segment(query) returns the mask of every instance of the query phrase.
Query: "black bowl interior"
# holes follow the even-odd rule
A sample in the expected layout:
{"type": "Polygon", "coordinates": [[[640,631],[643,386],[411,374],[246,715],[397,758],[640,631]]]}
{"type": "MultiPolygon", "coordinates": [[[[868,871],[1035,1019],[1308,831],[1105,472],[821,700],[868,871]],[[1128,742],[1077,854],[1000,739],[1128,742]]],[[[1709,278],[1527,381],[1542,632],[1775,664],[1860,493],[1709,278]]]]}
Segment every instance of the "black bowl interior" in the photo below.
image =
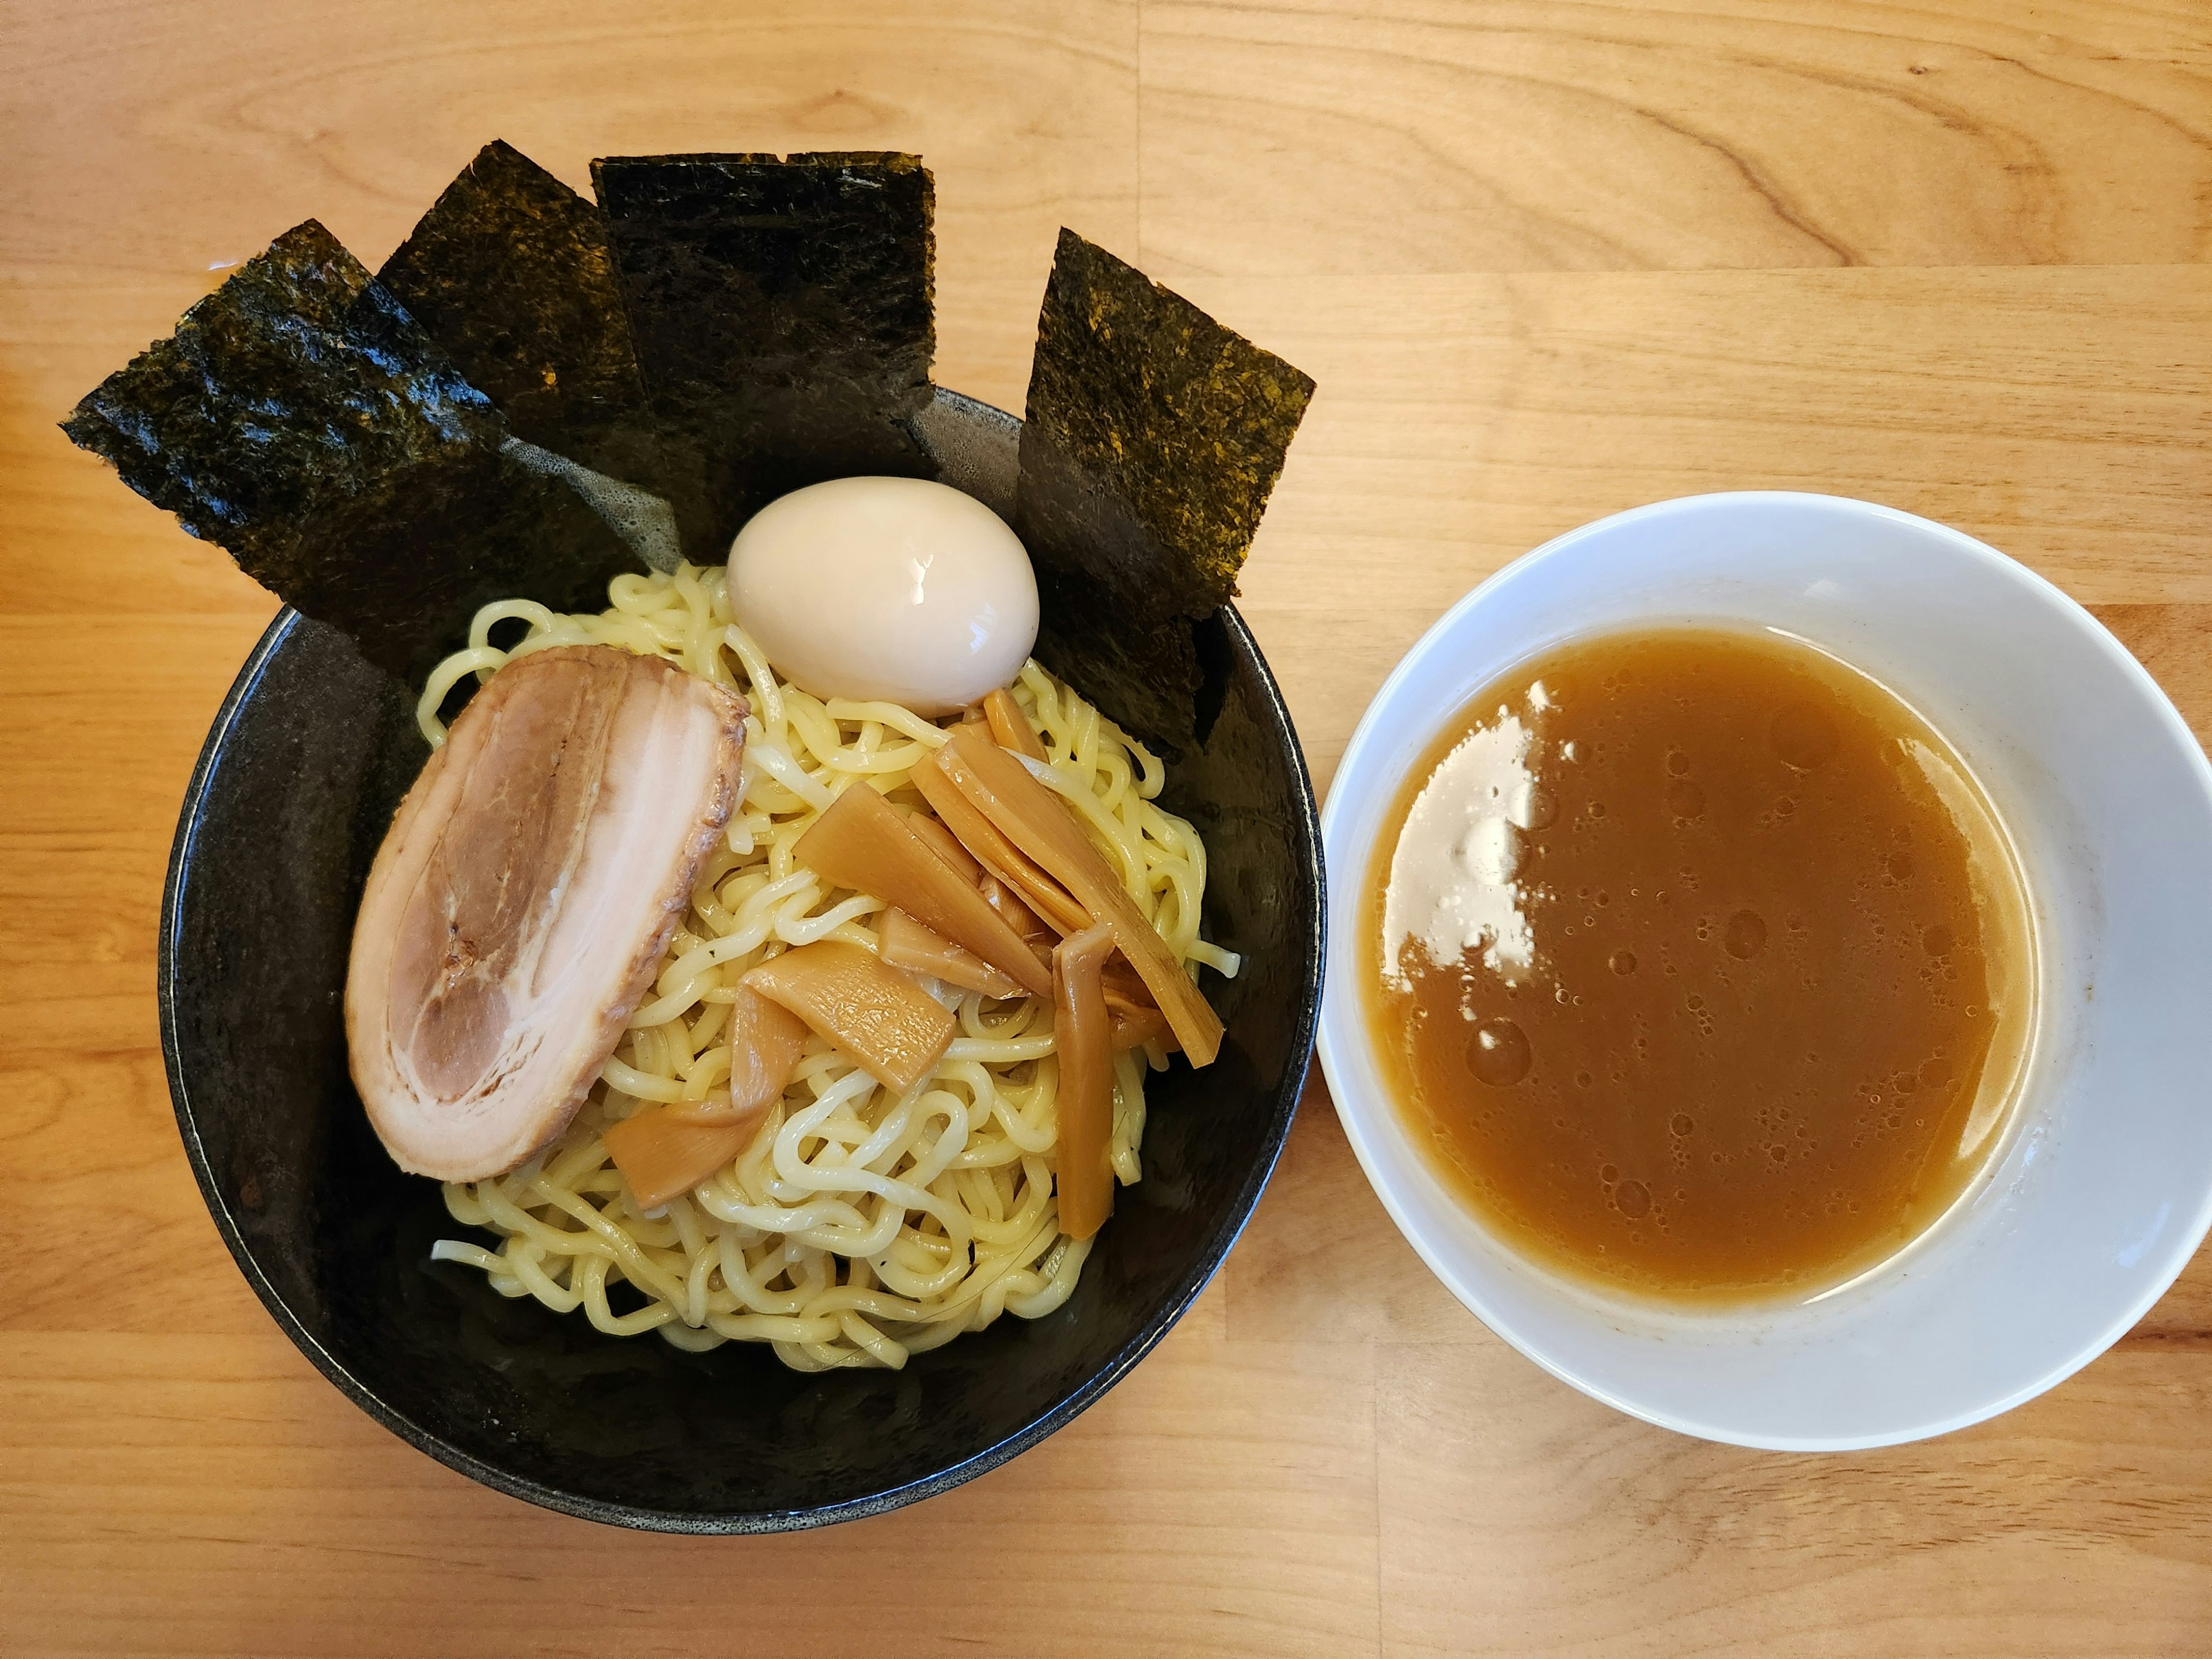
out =
{"type": "MultiPolygon", "coordinates": [[[[752,1344],[686,1355],[653,1336],[615,1340],[528,1299],[502,1299],[475,1269],[428,1260],[434,1239],[470,1234],[446,1214],[436,1183],[401,1173],[377,1144],[348,1077],[340,1002],[352,921],[368,866],[400,798],[428,756],[407,698],[336,632],[286,610],[259,641],[212,727],[183,808],[162,913],[160,997],[170,1083],[185,1144],[213,1215],[250,1283],[305,1354],[379,1421],[448,1465],[514,1495],[597,1520],[671,1530],[744,1533],[813,1525],[875,1512],[946,1488],[1001,1462],[1074,1417],[1143,1356],[1207,1283],[1249,1216],[1286,1135],[1308,1060],[1322,976],[1322,876],[1315,802],[1293,732],[1273,679],[1240,618],[1224,611],[1227,680],[1208,740],[1170,769],[1166,803],[1200,826],[1210,851],[1206,936],[1244,956],[1241,975],[1207,987],[1228,1027],[1219,1060],[1200,1073],[1180,1061],[1151,1081],[1142,1183],[1125,1189],[1068,1304],[1035,1322],[1012,1316],[890,1370],[799,1375],[752,1344]]],[[[1006,512],[1019,422],[971,400],[941,392],[923,425],[947,479],[1006,512]]]]}

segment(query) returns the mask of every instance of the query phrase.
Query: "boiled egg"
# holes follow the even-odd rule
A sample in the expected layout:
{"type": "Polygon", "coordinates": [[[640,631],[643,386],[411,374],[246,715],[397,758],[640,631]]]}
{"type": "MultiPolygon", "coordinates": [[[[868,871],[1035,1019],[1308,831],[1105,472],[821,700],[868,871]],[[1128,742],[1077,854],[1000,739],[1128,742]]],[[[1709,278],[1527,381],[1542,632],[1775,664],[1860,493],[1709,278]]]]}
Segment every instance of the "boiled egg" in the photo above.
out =
{"type": "Polygon", "coordinates": [[[728,559],[732,611],[781,674],[818,697],[891,701],[932,718],[956,712],[1013,679],[1034,646],[1040,617],[1035,574],[1022,541],[989,507],[955,488],[924,479],[860,476],[825,482],[781,496],[755,514],[736,537],[728,559]]]}

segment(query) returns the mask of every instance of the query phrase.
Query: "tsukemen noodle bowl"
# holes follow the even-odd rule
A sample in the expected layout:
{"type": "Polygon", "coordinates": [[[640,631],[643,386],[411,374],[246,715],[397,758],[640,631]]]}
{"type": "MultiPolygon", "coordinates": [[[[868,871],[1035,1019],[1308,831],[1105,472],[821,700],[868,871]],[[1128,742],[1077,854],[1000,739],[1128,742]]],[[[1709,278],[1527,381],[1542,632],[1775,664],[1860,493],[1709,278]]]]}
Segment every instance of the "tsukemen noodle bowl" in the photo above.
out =
{"type": "MultiPolygon", "coordinates": [[[[1086,1250],[1041,1255],[991,1317],[870,1355],[866,1334],[811,1343],[720,1339],[703,1322],[659,1335],[653,1299],[617,1276],[596,1286],[599,1328],[568,1297],[499,1282],[500,1231],[466,1186],[444,1189],[386,1157],[349,1081],[343,1000],[356,908],[380,843],[430,753],[414,697],[334,629],[286,609],[264,635],[215,723],[186,799],[163,909],[160,962],[164,1036],[180,1127],[210,1206],[247,1278],[303,1352],[379,1420],[441,1461],[515,1495],[598,1519],[682,1531],[768,1530],[867,1514],[953,1485],[1030,1444],[1094,1401],[1155,1343],[1210,1279],[1249,1212],[1282,1145],[1304,1070],[1319,984],[1320,874],[1312,803],[1292,731],[1266,665],[1234,610],[1218,617],[1226,667],[1206,733],[1156,769],[1157,805],[1204,842],[1204,904],[1189,931],[1236,973],[1200,976],[1225,1029],[1218,1059],[1200,1071],[1178,1056],[1145,1073],[1139,1122],[1116,1124],[1115,1158],[1131,1175],[1086,1250]]],[[[945,480],[1002,512],[1019,423],[971,401],[939,392],[929,416],[945,480]]],[[[552,1171],[603,1109],[598,1093],[541,1165],[552,1171]]],[[[1058,684],[1031,665],[1016,694],[1032,710],[1058,684]]],[[[670,592],[668,577],[637,577],[634,592],[670,592]]]]}
{"type": "Polygon", "coordinates": [[[927,1497],[1021,1450],[1095,1401],[1163,1335],[1220,1264],[1273,1166],[1303,1081],[1320,991],[1321,876],[1316,811],[1285,706],[1231,599],[1315,383],[1106,250],[1064,228],[1045,287],[1021,421],[934,385],[933,178],[916,155],[848,152],[600,157],[589,198],[497,140],[481,149],[374,272],[313,219],[288,229],[76,404],[63,430],[284,604],[217,716],[185,800],[164,902],[158,964],[166,1055],[185,1149],[233,1255],[287,1334],[355,1401],[420,1449],[507,1492],[599,1520],[680,1531],[757,1531],[825,1523],[927,1497]]]}

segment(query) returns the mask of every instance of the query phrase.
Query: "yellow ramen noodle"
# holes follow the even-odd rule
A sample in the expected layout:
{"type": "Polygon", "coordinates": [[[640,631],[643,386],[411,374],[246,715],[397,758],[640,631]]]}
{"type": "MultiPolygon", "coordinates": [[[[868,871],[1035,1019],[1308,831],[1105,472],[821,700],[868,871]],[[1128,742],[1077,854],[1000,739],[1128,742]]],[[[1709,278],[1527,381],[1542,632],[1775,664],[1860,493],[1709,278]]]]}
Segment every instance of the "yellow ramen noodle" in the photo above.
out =
{"type": "MultiPolygon", "coordinates": [[[[767,1341],[794,1369],[890,1365],[1012,1312],[1034,1319],[1060,1307],[1073,1289],[1090,1245],[1060,1235],[1053,1194],[1056,1075],[1050,1006],[1028,997],[997,1001],[946,989],[960,1031],[930,1078],[898,1097],[813,1036],[787,1091],[744,1154],[691,1194],[650,1212],[635,1208],[604,1146],[603,1130],[651,1103],[702,1098],[728,1075],[727,1017],[739,975],[783,949],[834,936],[873,948],[878,900],[830,887],[793,860],[793,845],[840,792],[866,779],[898,802],[921,806],[906,775],[945,738],[936,725],[894,703],[819,700],[777,678],[729,611],[724,568],[684,566],[673,574],[617,577],[604,613],[563,616],[523,599],[489,605],[474,618],[468,647],[441,663],[424,687],[418,718],[434,746],[444,740],[437,711],[465,675],[487,678],[510,658],[556,645],[596,643],[659,656],[741,691],[750,702],[741,797],[648,995],[572,1126],[545,1153],[502,1177],[444,1188],[454,1218],[503,1237],[500,1249],[443,1239],[433,1256],[481,1267],[502,1295],[528,1295],[617,1336],[656,1330],[676,1346],[701,1351],[730,1340],[767,1341]],[[526,628],[505,650],[490,640],[526,628]]],[[[1159,761],[1033,661],[1024,666],[1013,694],[1046,749],[1048,781],[1069,802],[1159,933],[1194,975],[1201,963],[1233,975],[1239,960],[1197,938],[1206,853],[1193,826],[1154,805],[1164,777],[1159,761]]],[[[1111,1157],[1120,1182],[1139,1180],[1146,1069],[1166,1057],[1137,1049],[1116,1056],[1111,1157]]]]}

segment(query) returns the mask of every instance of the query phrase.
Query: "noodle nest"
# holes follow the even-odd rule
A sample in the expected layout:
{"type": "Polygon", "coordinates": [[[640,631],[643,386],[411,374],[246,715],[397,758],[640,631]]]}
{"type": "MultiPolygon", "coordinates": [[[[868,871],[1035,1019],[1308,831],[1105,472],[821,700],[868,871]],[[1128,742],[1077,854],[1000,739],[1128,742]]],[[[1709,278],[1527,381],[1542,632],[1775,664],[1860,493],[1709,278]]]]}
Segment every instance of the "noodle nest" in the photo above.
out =
{"type": "MultiPolygon", "coordinates": [[[[615,1336],[657,1332],[677,1347],[704,1351],[730,1340],[766,1342],[793,1369],[890,1366],[1012,1312],[1032,1319],[1056,1310],[1072,1292],[1091,1244],[1060,1234],[1053,1191],[1057,1077],[1049,1006],[1029,996],[998,1000],[932,984],[959,1023],[957,1037],[932,1074],[901,1097],[812,1035],[788,1086],[742,1155],[690,1194],[641,1212],[605,1150],[604,1129],[652,1103],[703,1098],[730,1073],[727,1023],[739,975],[784,949],[832,937],[874,949],[877,899],[830,887],[793,859],[793,844],[844,788],[874,786],[896,803],[921,809],[908,772],[946,738],[938,726],[896,703],[819,699],[777,678],[729,610],[725,569],[684,565],[674,574],[617,576],[604,613],[565,615],[520,599],[487,605],[473,619],[468,645],[433,671],[417,709],[425,736],[441,744],[441,705],[465,677],[485,679],[512,658],[554,646],[597,643],[659,657],[743,693],[750,703],[740,796],[646,999],[575,1120],[546,1152],[503,1176],[443,1188],[454,1219],[501,1236],[501,1248],[441,1239],[432,1256],[480,1267],[503,1296],[529,1296],[615,1336]]],[[[1012,690],[1048,754],[1043,779],[1069,803],[1158,932],[1192,973],[1201,964],[1233,975],[1238,958],[1198,939],[1206,851],[1193,826],[1157,806],[1163,764],[1033,660],[1012,690]]],[[[1158,1048],[1115,1054],[1111,1162],[1120,1184],[1139,1181],[1146,1069],[1166,1064],[1158,1048]]]]}

